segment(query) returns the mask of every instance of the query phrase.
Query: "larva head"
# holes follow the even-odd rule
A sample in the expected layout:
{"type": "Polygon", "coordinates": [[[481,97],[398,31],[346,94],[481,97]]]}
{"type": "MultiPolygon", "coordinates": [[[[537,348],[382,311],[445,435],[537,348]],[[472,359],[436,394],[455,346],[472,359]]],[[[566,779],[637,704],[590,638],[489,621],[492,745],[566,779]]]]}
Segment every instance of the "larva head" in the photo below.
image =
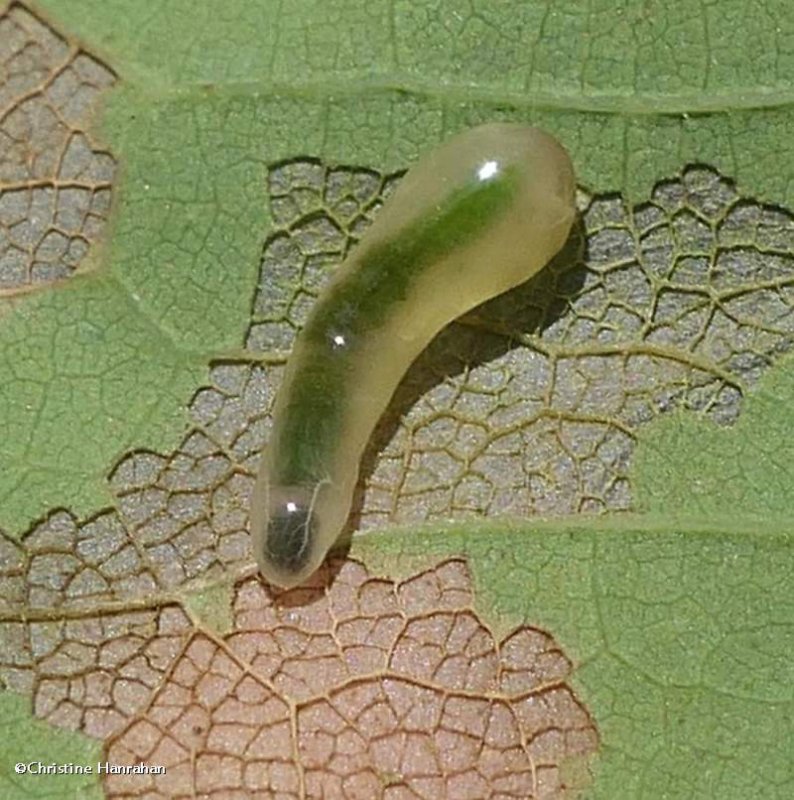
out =
{"type": "Polygon", "coordinates": [[[256,494],[265,501],[252,507],[251,522],[255,556],[261,572],[268,582],[284,588],[292,587],[302,582],[317,569],[325,554],[324,550],[318,547],[318,525],[314,507],[314,493],[310,487],[290,486],[286,487],[268,487],[266,491],[256,494]]]}

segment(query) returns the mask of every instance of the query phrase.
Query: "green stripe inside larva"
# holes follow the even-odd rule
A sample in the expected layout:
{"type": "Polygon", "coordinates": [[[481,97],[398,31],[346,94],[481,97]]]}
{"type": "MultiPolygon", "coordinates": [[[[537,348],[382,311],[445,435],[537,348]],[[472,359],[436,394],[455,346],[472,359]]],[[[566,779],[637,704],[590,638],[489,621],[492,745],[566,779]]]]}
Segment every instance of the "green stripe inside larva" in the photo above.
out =
{"type": "Polygon", "coordinates": [[[356,368],[357,349],[355,343],[365,338],[367,332],[380,326],[392,311],[394,303],[406,298],[415,282],[430,265],[472,241],[509,209],[519,186],[520,176],[517,169],[509,166],[494,180],[468,182],[453,192],[437,210],[402,229],[399,235],[383,242],[369,251],[356,270],[322,296],[301,335],[308,345],[300,372],[293,379],[280,425],[279,438],[282,445],[270,479],[275,483],[285,485],[307,485],[322,479],[342,427],[347,388],[356,368]],[[343,330],[353,344],[336,353],[328,346],[328,331],[343,330]]]}

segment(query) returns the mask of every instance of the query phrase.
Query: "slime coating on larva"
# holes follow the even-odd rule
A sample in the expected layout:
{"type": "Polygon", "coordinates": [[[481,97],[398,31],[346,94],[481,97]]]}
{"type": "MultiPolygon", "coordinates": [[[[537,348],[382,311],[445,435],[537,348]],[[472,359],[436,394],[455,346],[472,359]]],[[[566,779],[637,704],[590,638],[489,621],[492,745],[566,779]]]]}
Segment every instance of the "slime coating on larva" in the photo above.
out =
{"type": "Polygon", "coordinates": [[[317,569],[345,526],[358,477],[360,460],[372,432],[406,370],[439,331],[468,310],[530,279],[562,248],[575,217],[575,178],[568,154],[556,140],[539,129],[512,123],[493,123],[466,130],[431,151],[411,169],[320,296],[296,340],[274,408],[272,434],[261,463],[252,498],[251,527],[255,557],[263,576],[271,583],[287,588],[301,583],[317,569]]]}

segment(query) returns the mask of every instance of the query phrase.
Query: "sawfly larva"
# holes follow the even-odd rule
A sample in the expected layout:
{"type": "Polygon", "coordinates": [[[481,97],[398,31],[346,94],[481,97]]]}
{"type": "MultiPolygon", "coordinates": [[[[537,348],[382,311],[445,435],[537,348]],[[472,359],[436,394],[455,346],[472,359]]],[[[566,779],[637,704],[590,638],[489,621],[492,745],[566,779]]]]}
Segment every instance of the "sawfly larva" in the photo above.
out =
{"type": "Polygon", "coordinates": [[[493,123],[466,130],[432,150],[410,170],[320,296],[296,340],[275,404],[271,437],[261,463],[252,498],[251,521],[254,553],[265,579],[284,588],[299,584],[316,570],[345,526],[358,477],[360,460],[372,432],[408,367],[441,329],[468,310],[530,279],[562,248],[575,218],[575,178],[568,154],[556,140],[541,130],[519,124],[493,123]]]}

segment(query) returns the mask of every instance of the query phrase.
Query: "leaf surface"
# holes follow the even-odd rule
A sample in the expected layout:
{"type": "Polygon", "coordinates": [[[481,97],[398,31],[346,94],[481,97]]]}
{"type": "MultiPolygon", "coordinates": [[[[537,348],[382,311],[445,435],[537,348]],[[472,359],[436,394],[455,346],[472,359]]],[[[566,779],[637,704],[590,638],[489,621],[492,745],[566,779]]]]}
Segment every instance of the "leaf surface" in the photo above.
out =
{"type": "Polygon", "coordinates": [[[3,747],[4,797],[66,791],[166,797],[247,789],[282,797],[318,797],[321,785],[349,797],[558,796],[570,788],[590,797],[788,797],[791,793],[791,448],[794,315],[792,100],[794,17],[786,2],[571,4],[438,2],[143,3],[47,0],[36,7],[0,5],[0,488],[3,703],[21,733],[3,747]],[[438,337],[408,373],[365,456],[352,526],[368,531],[303,590],[275,593],[254,577],[246,524],[251,486],[283,365],[312,301],[408,166],[429,146],[462,128],[493,118],[529,120],[553,132],[572,153],[580,186],[581,222],[565,250],[535,281],[472,312],[438,337]],[[164,764],[165,775],[35,776],[10,773],[15,761],[164,764]]]}

